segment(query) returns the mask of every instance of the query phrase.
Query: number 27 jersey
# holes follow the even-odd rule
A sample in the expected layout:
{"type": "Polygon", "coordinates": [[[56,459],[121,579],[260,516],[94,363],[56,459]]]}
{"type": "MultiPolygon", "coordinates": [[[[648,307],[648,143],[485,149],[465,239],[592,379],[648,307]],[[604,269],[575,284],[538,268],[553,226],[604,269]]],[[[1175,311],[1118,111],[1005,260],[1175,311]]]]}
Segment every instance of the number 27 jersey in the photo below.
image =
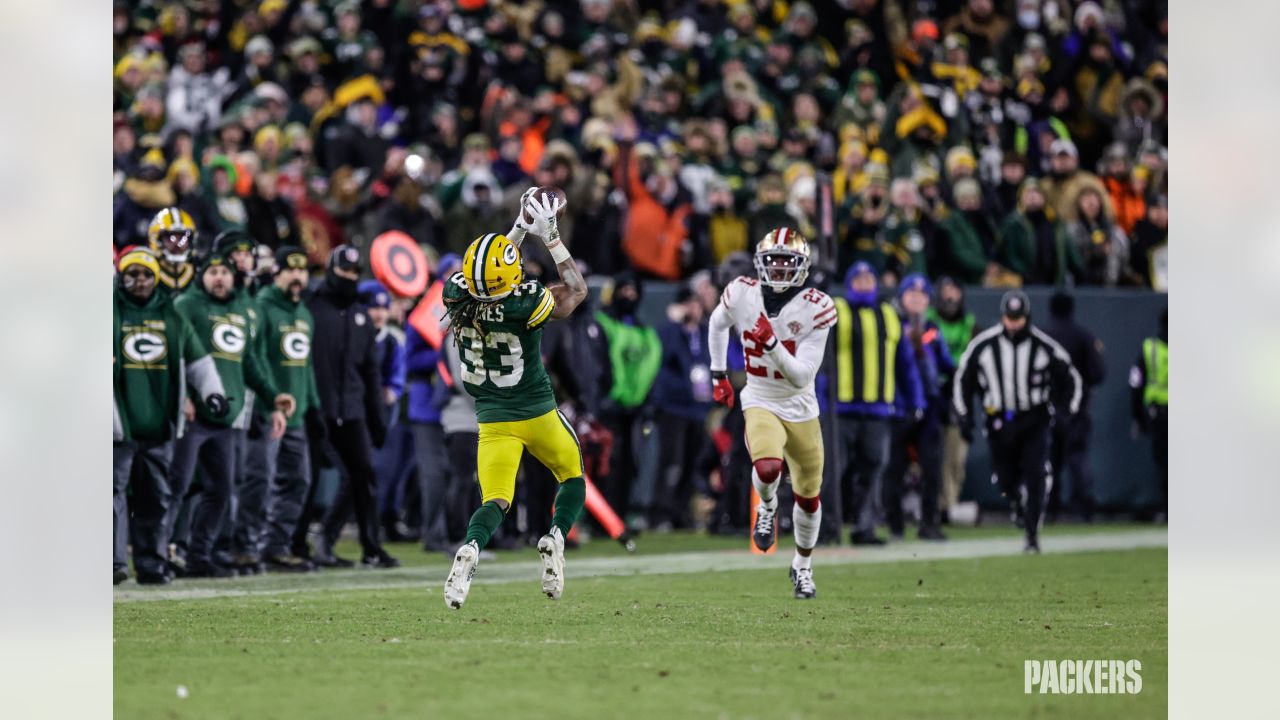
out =
{"type": "MultiPolygon", "coordinates": [[[[540,416],[557,408],[554,392],[541,358],[541,340],[544,327],[555,305],[552,293],[537,280],[529,280],[516,287],[511,294],[499,301],[481,304],[475,318],[481,330],[471,326],[452,328],[459,342],[461,378],[465,390],[476,399],[477,421],[483,423],[525,420],[540,416]]],[[[446,302],[469,298],[465,277],[459,271],[446,282],[443,295],[446,302]]]]}
{"type": "MultiPolygon", "coordinates": [[[[760,314],[766,314],[762,293],[770,291],[753,278],[739,277],[727,286],[722,295],[721,303],[732,319],[743,345],[747,383],[741,394],[742,408],[760,407],[789,422],[803,422],[818,417],[819,409],[813,382],[800,389],[785,378],[764,350],[742,334],[755,327],[760,314]]],[[[768,318],[781,347],[775,352],[788,352],[793,355],[810,354],[820,359],[825,349],[826,331],[836,320],[835,304],[827,294],[816,288],[806,288],[789,300],[775,316],[768,318]]]]}

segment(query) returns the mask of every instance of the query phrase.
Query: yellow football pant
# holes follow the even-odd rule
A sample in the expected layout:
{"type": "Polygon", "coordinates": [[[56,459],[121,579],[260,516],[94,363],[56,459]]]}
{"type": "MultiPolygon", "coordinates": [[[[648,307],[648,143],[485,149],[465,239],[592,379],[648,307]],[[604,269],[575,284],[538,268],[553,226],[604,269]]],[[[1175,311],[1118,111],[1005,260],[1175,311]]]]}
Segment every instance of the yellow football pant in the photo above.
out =
{"type": "Polygon", "coordinates": [[[824,456],[820,426],[818,418],[798,423],[784,421],[764,408],[753,407],[744,409],[747,448],[752,461],[769,458],[786,460],[794,493],[799,496],[808,498],[818,496],[821,490],[824,456]]]}
{"type": "Polygon", "coordinates": [[[538,417],[517,421],[480,423],[477,462],[478,478],[484,502],[501,499],[510,506],[514,496],[516,476],[523,450],[527,449],[534,457],[551,471],[558,482],[585,475],[581,451],[576,435],[566,420],[556,409],[538,417]]]}

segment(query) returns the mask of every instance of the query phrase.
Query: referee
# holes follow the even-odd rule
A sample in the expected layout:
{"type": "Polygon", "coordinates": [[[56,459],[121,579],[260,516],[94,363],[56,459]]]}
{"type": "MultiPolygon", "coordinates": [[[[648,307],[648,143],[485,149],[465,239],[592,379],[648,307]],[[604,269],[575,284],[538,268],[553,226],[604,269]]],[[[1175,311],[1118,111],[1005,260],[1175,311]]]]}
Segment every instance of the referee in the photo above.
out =
{"type": "Polygon", "coordinates": [[[971,411],[972,397],[981,391],[994,472],[993,479],[1025,518],[1026,553],[1039,553],[1038,536],[1049,476],[1047,469],[1050,431],[1054,412],[1078,413],[1082,394],[1082,381],[1064,348],[1030,322],[1030,301],[1021,290],[1010,290],[1001,298],[1001,324],[982,332],[971,341],[960,360],[953,391],[953,406],[963,435],[972,443],[974,424],[971,411]]]}

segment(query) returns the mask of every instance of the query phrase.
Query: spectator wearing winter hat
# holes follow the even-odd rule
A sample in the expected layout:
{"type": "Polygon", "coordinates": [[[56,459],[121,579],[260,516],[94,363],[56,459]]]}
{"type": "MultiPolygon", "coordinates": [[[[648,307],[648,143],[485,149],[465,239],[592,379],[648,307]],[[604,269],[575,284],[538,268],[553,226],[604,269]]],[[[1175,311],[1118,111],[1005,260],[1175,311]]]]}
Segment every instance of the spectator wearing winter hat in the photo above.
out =
{"type": "Polygon", "coordinates": [[[180,63],[173,68],[169,76],[166,106],[169,124],[173,127],[180,127],[196,133],[203,133],[216,127],[220,119],[222,106],[222,96],[229,82],[229,70],[223,66],[214,72],[207,71],[207,52],[203,43],[195,42],[182,46],[178,53],[180,63]]]}
{"type": "Polygon", "coordinates": [[[908,178],[898,178],[893,181],[889,194],[890,209],[882,227],[889,257],[887,269],[896,277],[902,277],[912,273],[926,275],[935,260],[937,226],[926,213],[917,187],[914,181],[908,178]]]}
{"type": "Polygon", "coordinates": [[[1099,165],[1100,174],[1116,216],[1116,224],[1127,234],[1132,234],[1135,225],[1145,215],[1146,205],[1146,191],[1148,186],[1149,172],[1145,167],[1131,167],[1125,146],[1121,143],[1113,143],[1106,151],[1099,165]]]}
{"type": "Polygon", "coordinates": [[[959,32],[972,47],[972,52],[975,57],[981,58],[995,55],[1010,27],[1010,23],[1001,13],[996,11],[994,0],[969,0],[959,13],[948,18],[942,25],[942,32],[946,35],[959,32]]]}
{"type": "Polygon", "coordinates": [[[1017,207],[1004,219],[1000,233],[1001,239],[997,259],[1005,267],[1020,276],[1024,285],[1062,285],[1082,278],[1083,270],[1077,249],[1068,234],[1066,225],[1058,220],[1052,209],[1047,206],[1044,194],[1034,179],[1027,179],[1021,184],[1017,207]]]}
{"type": "Polygon", "coordinates": [[[1075,220],[1068,225],[1068,235],[1081,259],[1083,269],[1082,284],[1111,287],[1128,281],[1129,271],[1129,249],[1127,236],[1107,215],[1104,207],[1105,195],[1096,188],[1087,186],[1080,189],[1075,200],[1077,211],[1075,220]]]}
{"type": "Polygon", "coordinates": [[[1075,144],[1070,139],[1058,139],[1053,141],[1049,149],[1050,161],[1050,174],[1040,181],[1047,201],[1060,220],[1068,223],[1074,221],[1077,215],[1076,199],[1083,187],[1093,187],[1103,195],[1105,213],[1109,216],[1114,215],[1101,180],[1095,175],[1079,168],[1079,154],[1075,144]]]}
{"type": "Polygon", "coordinates": [[[947,215],[940,223],[939,252],[939,272],[951,276],[963,284],[981,284],[991,271],[998,238],[996,228],[982,207],[982,190],[977,181],[971,178],[964,178],[954,188],[956,211],[947,215]]]}
{"type": "Polygon", "coordinates": [[[888,460],[890,436],[890,419],[897,410],[896,399],[899,394],[905,394],[905,412],[914,417],[924,406],[924,397],[918,371],[909,339],[903,334],[898,313],[891,305],[878,299],[876,272],[867,262],[856,262],[845,275],[845,295],[836,300],[837,320],[835,329],[838,375],[827,381],[836,383],[837,412],[840,416],[838,427],[846,461],[841,463],[840,481],[853,510],[852,543],[860,545],[882,545],[886,542],[874,534],[881,497],[881,479],[888,460]],[[895,382],[887,381],[891,373],[895,382]]]}
{"type": "MultiPolygon", "coordinates": [[[[955,370],[955,364],[938,326],[926,317],[933,290],[923,274],[914,273],[904,277],[898,292],[898,303],[901,310],[904,336],[908,339],[919,372],[925,399],[924,411],[918,418],[903,414],[896,418],[892,428],[889,462],[884,477],[886,515],[891,534],[900,539],[904,532],[902,500],[909,460],[908,449],[913,447],[920,467],[921,518],[918,533],[920,539],[943,540],[938,509],[942,468],[942,423],[948,412],[949,396],[944,393],[944,388],[955,370]]],[[[905,400],[900,396],[898,405],[905,407],[905,400]]]]}
{"type": "MultiPolygon", "coordinates": [[[[188,577],[231,577],[236,573],[213,556],[214,544],[219,538],[235,496],[235,448],[240,427],[247,426],[247,414],[254,410],[246,405],[248,390],[263,398],[273,398],[269,419],[269,436],[278,440],[286,430],[288,417],[293,415],[298,405],[295,396],[283,390],[265,364],[260,349],[261,337],[254,334],[253,301],[235,287],[235,271],[223,248],[214,247],[202,261],[192,290],[184,293],[174,301],[174,308],[193,328],[210,350],[229,402],[227,413],[212,413],[208,408],[189,405],[185,411],[192,425],[175,446],[169,481],[175,498],[185,497],[198,468],[202,482],[201,500],[195,507],[188,530],[190,537],[184,571],[188,577]]],[[[165,516],[165,532],[173,538],[180,508],[176,502],[165,516]]]]}

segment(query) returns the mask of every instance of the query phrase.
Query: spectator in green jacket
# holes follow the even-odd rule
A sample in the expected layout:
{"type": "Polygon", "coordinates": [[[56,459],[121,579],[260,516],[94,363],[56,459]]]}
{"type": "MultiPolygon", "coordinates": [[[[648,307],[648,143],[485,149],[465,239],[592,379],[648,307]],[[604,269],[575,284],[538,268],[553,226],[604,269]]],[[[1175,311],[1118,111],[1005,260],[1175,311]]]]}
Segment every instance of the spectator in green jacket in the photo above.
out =
{"type": "Polygon", "coordinates": [[[981,284],[992,266],[998,237],[996,230],[989,217],[982,209],[982,192],[979,183],[971,178],[965,178],[957,182],[953,190],[957,211],[948,214],[940,224],[941,235],[939,240],[942,271],[962,284],[971,285],[981,284]]]}
{"type": "Polygon", "coordinates": [[[168,480],[174,438],[183,435],[183,417],[179,409],[188,381],[210,417],[225,419],[229,410],[224,388],[212,359],[190,324],[175,310],[170,293],[157,291],[159,262],[148,249],[134,249],[119,260],[118,284],[113,294],[113,491],[114,521],[113,570],[116,585],[128,578],[126,556],[128,544],[132,543],[135,570],[139,584],[165,584],[171,581],[167,565],[167,537],[163,522],[173,499],[168,480]]]}
{"type": "Polygon", "coordinates": [[[309,434],[322,441],[326,434],[310,353],[315,325],[310,312],[302,299],[309,278],[307,253],[298,246],[283,246],[275,252],[276,273],[272,284],[263,288],[255,298],[260,321],[260,344],[267,371],[280,390],[297,398],[297,409],[288,419],[283,436],[248,446],[244,475],[240,484],[233,551],[245,562],[263,562],[269,570],[293,572],[313,569],[310,562],[291,553],[291,539],[299,519],[310,482],[309,434]]]}
{"type": "MultiPolygon", "coordinates": [[[[926,318],[937,325],[953,358],[961,358],[971,339],[982,329],[977,323],[974,314],[966,309],[964,302],[964,289],[950,277],[942,276],[936,283],[937,292],[933,304],[926,312],[926,318]]],[[[938,506],[944,520],[949,517],[949,512],[958,502],[965,478],[965,468],[969,447],[949,411],[943,429],[943,461],[941,497],[938,506]]],[[[952,377],[945,380],[943,397],[950,397],[952,377]]]]}
{"type": "Polygon", "coordinates": [[[1045,195],[1035,179],[1027,179],[1020,186],[1016,209],[1007,216],[1001,228],[1001,241],[997,258],[1002,265],[1021,276],[1024,285],[1065,285],[1069,279],[1078,280],[1082,270],[1079,256],[1074,245],[1070,242],[1065,225],[1059,221],[1051,208],[1047,207],[1045,195]]]}
{"type": "MultiPolygon", "coordinates": [[[[293,395],[279,391],[254,344],[250,329],[249,302],[236,288],[233,266],[222,249],[214,248],[202,263],[193,288],[174,301],[176,311],[192,325],[201,341],[207,343],[227,395],[228,413],[218,416],[201,406],[184,410],[192,424],[176,446],[169,477],[175,497],[185,497],[198,465],[204,491],[190,524],[191,541],[185,571],[190,577],[231,577],[234,571],[213,559],[213,544],[218,538],[234,492],[235,472],[235,431],[232,426],[244,408],[247,388],[260,396],[275,399],[270,426],[273,440],[282,436],[297,404],[293,395]]],[[[176,505],[170,507],[165,522],[167,535],[172,536],[179,509],[176,505]]]]}

